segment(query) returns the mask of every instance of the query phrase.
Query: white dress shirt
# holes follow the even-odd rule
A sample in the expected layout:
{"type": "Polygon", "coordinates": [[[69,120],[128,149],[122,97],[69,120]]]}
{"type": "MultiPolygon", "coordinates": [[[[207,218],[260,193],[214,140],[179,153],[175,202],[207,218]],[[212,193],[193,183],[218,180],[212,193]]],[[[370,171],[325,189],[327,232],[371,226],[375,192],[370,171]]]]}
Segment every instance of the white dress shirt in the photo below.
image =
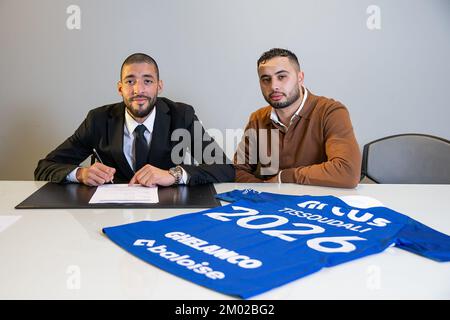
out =
{"type": "MultiPolygon", "coordinates": [[[[140,124],[131,117],[125,109],[124,133],[123,140],[123,152],[125,156],[130,167],[135,171],[135,151],[134,144],[135,136],[134,131],[136,127],[140,124]]],[[[154,124],[156,111],[154,108],[146,120],[142,123],[146,128],[144,135],[149,147],[150,146],[154,124]]]]}

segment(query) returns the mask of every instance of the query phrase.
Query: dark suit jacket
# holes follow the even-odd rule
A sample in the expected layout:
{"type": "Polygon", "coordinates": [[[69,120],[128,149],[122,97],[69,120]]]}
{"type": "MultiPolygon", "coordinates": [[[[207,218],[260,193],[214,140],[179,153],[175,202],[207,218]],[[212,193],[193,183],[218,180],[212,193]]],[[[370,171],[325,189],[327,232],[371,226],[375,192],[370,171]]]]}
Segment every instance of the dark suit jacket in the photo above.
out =
{"type": "MultiPolygon", "coordinates": [[[[182,103],[174,102],[166,98],[158,98],[155,107],[156,115],[147,163],[164,170],[179,164],[172,162],[171,155],[172,150],[181,140],[183,144],[178,146],[177,151],[182,146],[189,148],[199,165],[181,165],[190,176],[189,184],[192,185],[205,183],[226,182],[234,181],[235,174],[234,169],[229,160],[214,140],[208,141],[198,140],[199,134],[194,135],[194,124],[200,128],[203,136],[204,130],[195,114],[194,109],[190,106],[182,103]],[[172,132],[177,129],[186,129],[190,134],[191,139],[182,139],[175,141],[171,141],[172,132]],[[215,156],[213,164],[204,164],[203,154],[198,156],[200,150],[205,151],[205,147],[210,154],[215,156]],[[210,152],[212,150],[219,152],[210,152]]],[[[123,140],[125,104],[122,102],[104,106],[91,110],[84,121],[79,127],[74,134],[43,159],[39,161],[34,173],[36,180],[47,180],[60,183],[65,181],[66,176],[91,154],[94,147],[97,151],[104,164],[116,169],[114,182],[128,182],[134,174],[123,153],[123,140]]]]}

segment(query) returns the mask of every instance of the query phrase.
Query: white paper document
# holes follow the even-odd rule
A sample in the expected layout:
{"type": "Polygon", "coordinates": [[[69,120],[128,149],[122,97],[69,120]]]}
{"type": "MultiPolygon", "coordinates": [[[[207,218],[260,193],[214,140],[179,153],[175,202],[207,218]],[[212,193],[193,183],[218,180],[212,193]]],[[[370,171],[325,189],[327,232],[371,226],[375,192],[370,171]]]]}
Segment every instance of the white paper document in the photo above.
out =
{"type": "Polygon", "coordinates": [[[158,187],[146,187],[139,185],[134,185],[130,186],[127,184],[107,184],[98,186],[94,194],[91,198],[89,202],[90,204],[97,203],[159,203],[158,192],[158,187]]]}

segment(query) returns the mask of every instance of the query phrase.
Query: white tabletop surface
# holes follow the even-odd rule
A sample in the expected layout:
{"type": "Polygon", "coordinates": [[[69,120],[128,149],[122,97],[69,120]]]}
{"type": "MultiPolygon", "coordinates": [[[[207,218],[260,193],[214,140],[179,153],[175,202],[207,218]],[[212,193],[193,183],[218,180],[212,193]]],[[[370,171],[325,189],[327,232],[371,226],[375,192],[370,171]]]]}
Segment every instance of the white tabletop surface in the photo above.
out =
{"type": "MultiPolygon", "coordinates": [[[[158,220],[181,214],[199,211],[204,209],[50,209],[18,210],[13,208],[42,186],[45,182],[21,181],[0,181],[0,299],[230,299],[234,298],[200,286],[161,270],[135,257],[118,247],[101,232],[103,227],[117,225],[144,220],[158,220]]],[[[439,263],[397,248],[390,248],[383,252],[326,269],[254,297],[254,299],[450,299],[450,263],[439,263]]],[[[450,234],[450,185],[387,185],[361,184],[355,190],[305,186],[289,184],[215,184],[218,193],[248,187],[261,191],[290,194],[328,195],[341,196],[360,195],[374,198],[390,208],[403,213],[443,233],[450,234]]]]}

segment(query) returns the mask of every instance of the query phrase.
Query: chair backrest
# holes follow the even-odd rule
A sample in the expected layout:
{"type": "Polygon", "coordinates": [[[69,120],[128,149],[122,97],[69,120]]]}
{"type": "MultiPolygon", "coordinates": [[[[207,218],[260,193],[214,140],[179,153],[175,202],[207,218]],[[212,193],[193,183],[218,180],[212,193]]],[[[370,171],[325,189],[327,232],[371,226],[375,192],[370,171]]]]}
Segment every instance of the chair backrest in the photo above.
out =
{"type": "Polygon", "coordinates": [[[429,135],[419,134],[401,134],[387,137],[373,141],[365,145],[363,152],[362,175],[378,183],[393,184],[450,184],[450,141],[445,139],[429,135]]]}

